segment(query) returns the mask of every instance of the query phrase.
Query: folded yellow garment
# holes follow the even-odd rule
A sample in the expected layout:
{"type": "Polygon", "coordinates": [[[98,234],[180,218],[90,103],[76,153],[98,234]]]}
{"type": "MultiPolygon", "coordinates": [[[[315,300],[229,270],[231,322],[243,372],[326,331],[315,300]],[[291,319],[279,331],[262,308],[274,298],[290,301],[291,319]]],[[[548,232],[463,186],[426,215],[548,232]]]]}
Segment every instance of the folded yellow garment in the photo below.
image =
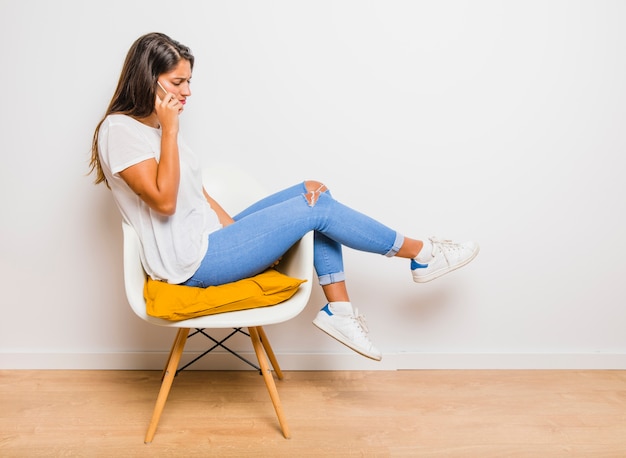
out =
{"type": "Polygon", "coordinates": [[[286,300],[293,296],[299,287],[305,280],[290,277],[271,268],[253,277],[226,284],[204,288],[170,284],[148,278],[144,287],[147,314],[154,317],[175,321],[213,314],[268,306],[277,304],[286,300]]]}

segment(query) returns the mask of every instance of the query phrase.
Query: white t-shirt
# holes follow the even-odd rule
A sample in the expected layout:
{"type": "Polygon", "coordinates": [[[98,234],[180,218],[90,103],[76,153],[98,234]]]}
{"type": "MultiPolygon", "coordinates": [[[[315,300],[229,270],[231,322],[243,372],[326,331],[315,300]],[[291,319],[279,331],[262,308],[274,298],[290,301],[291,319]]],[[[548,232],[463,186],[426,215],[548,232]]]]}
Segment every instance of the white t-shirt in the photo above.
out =
{"type": "Polygon", "coordinates": [[[115,200],[124,220],[135,229],[142,243],[142,263],[146,271],[151,278],[175,284],[182,283],[191,277],[198,268],[208,248],[209,234],[222,227],[215,212],[203,196],[202,175],[199,160],[179,136],[178,141],[180,164],[180,181],[175,215],[167,216],[152,210],[126,183],[119,175],[121,171],[140,162],[153,158],[158,162],[160,158],[161,130],[150,127],[126,115],[114,114],[106,117],[99,131],[99,149],[102,168],[110,186],[115,200]]]}

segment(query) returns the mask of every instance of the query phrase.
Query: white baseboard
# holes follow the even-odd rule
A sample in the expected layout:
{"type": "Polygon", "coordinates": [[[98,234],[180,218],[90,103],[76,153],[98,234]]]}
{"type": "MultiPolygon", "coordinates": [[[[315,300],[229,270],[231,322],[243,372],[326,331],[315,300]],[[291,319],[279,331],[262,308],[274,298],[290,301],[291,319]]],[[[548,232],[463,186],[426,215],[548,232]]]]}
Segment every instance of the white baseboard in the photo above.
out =
{"type": "MultiPolygon", "coordinates": [[[[585,369],[626,370],[626,354],[594,353],[549,354],[545,353],[529,354],[442,354],[406,353],[384,354],[381,362],[375,362],[354,353],[336,354],[311,354],[277,353],[277,358],[284,371],[369,370],[484,369],[585,369]]],[[[162,370],[168,355],[163,352],[127,352],[117,353],[0,353],[0,370],[22,369],[49,370],[162,370]]],[[[193,365],[188,369],[203,370],[242,370],[253,369],[229,353],[215,351],[193,365]]],[[[198,353],[190,352],[183,355],[183,363],[192,360],[198,353]]],[[[242,356],[256,363],[254,352],[241,352],[242,356]]]]}

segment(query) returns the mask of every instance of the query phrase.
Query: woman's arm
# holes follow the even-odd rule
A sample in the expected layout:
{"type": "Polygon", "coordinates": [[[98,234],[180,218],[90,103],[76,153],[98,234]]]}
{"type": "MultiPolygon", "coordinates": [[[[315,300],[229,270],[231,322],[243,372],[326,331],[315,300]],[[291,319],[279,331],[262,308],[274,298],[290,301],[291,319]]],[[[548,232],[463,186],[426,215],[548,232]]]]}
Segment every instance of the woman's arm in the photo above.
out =
{"type": "Polygon", "coordinates": [[[179,153],[177,140],[179,128],[178,117],[180,106],[177,100],[168,94],[164,99],[157,98],[155,105],[156,114],[162,130],[160,158],[158,164],[155,159],[145,160],[122,171],[120,175],[129,186],[151,209],[166,215],[171,215],[175,213],[180,177],[179,153]]]}

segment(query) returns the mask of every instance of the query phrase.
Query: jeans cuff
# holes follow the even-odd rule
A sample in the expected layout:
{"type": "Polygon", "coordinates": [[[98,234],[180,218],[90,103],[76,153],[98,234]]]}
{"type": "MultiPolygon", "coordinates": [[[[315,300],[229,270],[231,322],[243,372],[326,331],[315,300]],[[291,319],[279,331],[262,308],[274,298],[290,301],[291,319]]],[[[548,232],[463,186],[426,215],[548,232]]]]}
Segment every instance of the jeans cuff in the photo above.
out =
{"type": "Polygon", "coordinates": [[[384,255],[387,257],[392,257],[396,255],[398,253],[404,242],[404,236],[396,231],[396,237],[393,245],[389,251],[384,255]]]}
{"type": "Polygon", "coordinates": [[[319,276],[319,284],[322,286],[343,281],[345,281],[345,273],[343,272],[339,272],[335,273],[327,274],[319,276]]]}

